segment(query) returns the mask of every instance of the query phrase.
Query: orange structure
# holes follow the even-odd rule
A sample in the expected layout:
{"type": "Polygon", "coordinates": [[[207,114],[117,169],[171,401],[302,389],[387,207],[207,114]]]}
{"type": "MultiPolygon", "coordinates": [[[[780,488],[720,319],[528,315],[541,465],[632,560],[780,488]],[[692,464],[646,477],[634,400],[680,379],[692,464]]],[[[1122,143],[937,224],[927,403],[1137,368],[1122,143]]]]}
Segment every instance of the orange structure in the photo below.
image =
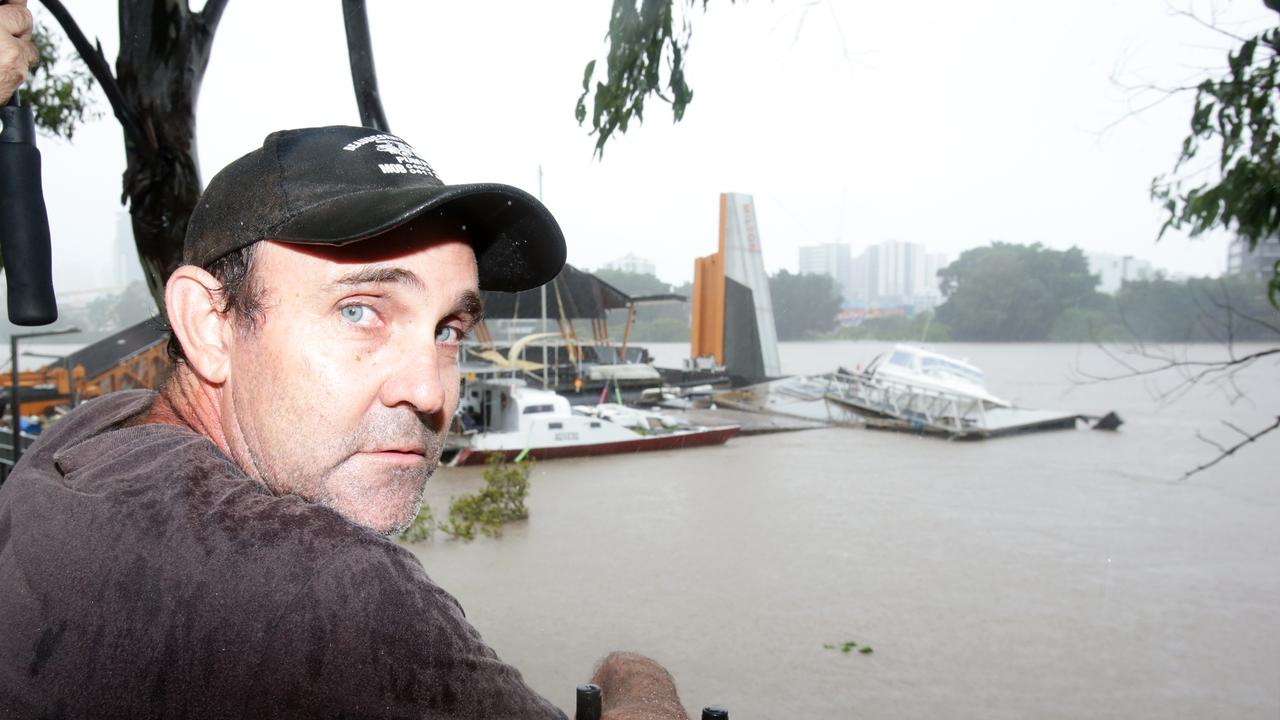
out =
{"type": "Polygon", "coordinates": [[[696,357],[713,356],[718,364],[724,364],[725,284],[725,244],[727,197],[722,193],[720,200],[720,218],[719,243],[717,253],[695,259],[692,311],[691,342],[691,356],[696,357]]]}
{"type": "Polygon", "coordinates": [[[741,193],[722,193],[720,197],[719,247],[716,254],[695,259],[691,348],[694,360],[711,357],[738,384],[751,384],[781,376],[769,280],[764,268],[757,215],[752,197],[741,193]]]}

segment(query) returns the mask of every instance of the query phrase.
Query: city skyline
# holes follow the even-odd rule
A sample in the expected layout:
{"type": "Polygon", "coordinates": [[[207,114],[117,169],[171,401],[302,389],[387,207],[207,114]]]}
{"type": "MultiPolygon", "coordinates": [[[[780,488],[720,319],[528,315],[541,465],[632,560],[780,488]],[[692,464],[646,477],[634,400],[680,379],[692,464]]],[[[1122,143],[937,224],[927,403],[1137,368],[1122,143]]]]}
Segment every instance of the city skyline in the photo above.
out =
{"type": "Polygon", "coordinates": [[[811,272],[831,277],[840,285],[844,306],[879,304],[907,305],[922,309],[936,306],[942,299],[936,275],[950,261],[946,253],[931,253],[923,243],[889,239],[865,245],[856,255],[849,243],[824,243],[812,246],[803,246],[798,249],[799,273],[811,272]]]}

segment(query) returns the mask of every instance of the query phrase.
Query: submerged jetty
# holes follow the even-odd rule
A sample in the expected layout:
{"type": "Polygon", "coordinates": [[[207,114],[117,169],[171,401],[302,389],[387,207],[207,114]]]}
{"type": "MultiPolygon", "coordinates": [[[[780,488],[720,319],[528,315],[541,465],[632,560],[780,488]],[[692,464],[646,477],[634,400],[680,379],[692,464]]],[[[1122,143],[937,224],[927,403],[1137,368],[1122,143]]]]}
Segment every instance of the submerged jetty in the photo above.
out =
{"type": "Polygon", "coordinates": [[[1114,430],[1123,423],[1114,412],[1096,416],[1068,412],[1018,407],[988,392],[982,371],[966,362],[910,345],[898,345],[889,353],[875,359],[866,369],[854,372],[843,370],[825,374],[784,378],[713,394],[714,403],[734,409],[796,420],[906,432],[957,439],[982,439],[1030,432],[1084,428],[1114,430]]]}

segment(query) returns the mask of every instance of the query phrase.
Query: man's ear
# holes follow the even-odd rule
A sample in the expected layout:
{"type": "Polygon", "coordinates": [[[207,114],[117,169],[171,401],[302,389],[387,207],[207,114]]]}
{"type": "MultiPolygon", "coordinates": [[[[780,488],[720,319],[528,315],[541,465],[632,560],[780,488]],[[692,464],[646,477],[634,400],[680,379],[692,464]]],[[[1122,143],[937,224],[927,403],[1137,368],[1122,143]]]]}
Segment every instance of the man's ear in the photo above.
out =
{"type": "Polygon", "coordinates": [[[210,384],[219,385],[227,381],[230,368],[229,325],[232,321],[230,314],[219,312],[221,284],[210,273],[196,266],[184,265],[176,269],[167,281],[165,299],[169,324],[182,347],[187,363],[196,374],[210,384]]]}

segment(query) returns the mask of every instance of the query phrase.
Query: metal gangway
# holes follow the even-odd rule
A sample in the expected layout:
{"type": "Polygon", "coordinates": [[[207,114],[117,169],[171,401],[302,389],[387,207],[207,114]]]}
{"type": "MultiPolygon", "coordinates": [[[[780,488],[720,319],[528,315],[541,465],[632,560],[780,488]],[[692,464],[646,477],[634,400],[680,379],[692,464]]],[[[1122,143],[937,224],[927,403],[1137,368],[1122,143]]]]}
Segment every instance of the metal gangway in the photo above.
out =
{"type": "Polygon", "coordinates": [[[870,418],[905,423],[909,429],[957,437],[989,434],[988,409],[985,400],[968,395],[924,388],[905,381],[866,372],[851,374],[839,372],[826,375],[829,381],[826,399],[870,418]]]}

